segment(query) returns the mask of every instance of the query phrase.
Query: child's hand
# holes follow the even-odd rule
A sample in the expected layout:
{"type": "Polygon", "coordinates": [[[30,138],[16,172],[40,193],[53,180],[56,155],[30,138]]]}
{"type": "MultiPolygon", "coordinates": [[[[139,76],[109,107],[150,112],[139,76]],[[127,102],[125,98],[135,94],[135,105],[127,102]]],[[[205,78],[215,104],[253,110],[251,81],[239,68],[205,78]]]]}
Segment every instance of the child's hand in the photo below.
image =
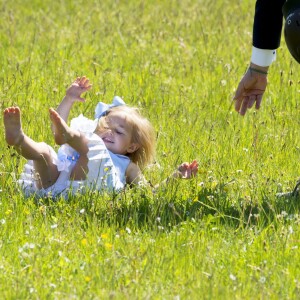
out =
{"type": "Polygon", "coordinates": [[[66,97],[70,100],[74,102],[77,101],[85,102],[85,99],[80,97],[82,93],[87,92],[92,86],[89,81],[89,79],[84,76],[82,77],[77,77],[77,78],[70,86],[67,90],[66,93],[66,97]]]}
{"type": "Polygon", "coordinates": [[[192,163],[188,163],[186,162],[181,164],[178,168],[178,173],[179,177],[185,179],[189,179],[195,176],[197,176],[196,175],[198,171],[198,163],[195,159],[192,163]]]}
{"type": "Polygon", "coordinates": [[[197,175],[198,169],[198,163],[195,159],[192,163],[187,163],[189,162],[182,163],[174,173],[162,182],[162,183],[155,186],[153,191],[155,192],[162,184],[167,184],[173,179],[181,178],[184,179],[190,179],[197,175]]]}

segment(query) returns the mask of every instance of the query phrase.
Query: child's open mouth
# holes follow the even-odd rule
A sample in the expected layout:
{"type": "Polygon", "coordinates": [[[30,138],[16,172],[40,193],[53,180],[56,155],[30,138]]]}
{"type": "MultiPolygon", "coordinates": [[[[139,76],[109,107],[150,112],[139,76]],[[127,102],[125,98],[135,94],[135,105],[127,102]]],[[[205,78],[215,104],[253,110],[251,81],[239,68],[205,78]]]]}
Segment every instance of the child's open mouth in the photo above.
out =
{"type": "Polygon", "coordinates": [[[112,143],[114,142],[110,139],[106,137],[105,138],[104,136],[103,141],[108,143],[112,143]]]}

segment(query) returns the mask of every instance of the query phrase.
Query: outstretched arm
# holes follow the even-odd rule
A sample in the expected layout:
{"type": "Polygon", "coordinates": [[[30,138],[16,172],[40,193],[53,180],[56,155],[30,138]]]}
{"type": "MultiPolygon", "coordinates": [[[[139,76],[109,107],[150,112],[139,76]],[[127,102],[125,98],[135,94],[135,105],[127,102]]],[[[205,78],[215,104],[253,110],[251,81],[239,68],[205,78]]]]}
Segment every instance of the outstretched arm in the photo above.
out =
{"type": "Polygon", "coordinates": [[[76,101],[83,102],[85,102],[85,99],[81,97],[81,94],[88,91],[92,86],[90,83],[89,79],[84,76],[82,77],[77,77],[75,81],[70,85],[66,92],[66,94],[59,106],[58,106],[56,110],[64,121],[67,122],[70,111],[73,105],[76,101]]]}
{"type": "Polygon", "coordinates": [[[190,179],[196,176],[198,171],[198,163],[195,159],[192,163],[185,162],[180,165],[179,166],[177,170],[175,171],[167,178],[162,182],[154,187],[154,191],[158,188],[162,186],[162,185],[166,185],[171,181],[178,178],[185,179],[190,179]]]}
{"type": "Polygon", "coordinates": [[[255,5],[254,24],[253,22],[252,53],[250,67],[242,78],[238,85],[234,98],[235,102],[235,110],[241,114],[239,115],[245,115],[248,109],[249,109],[255,105],[256,110],[260,108],[262,100],[267,84],[267,74],[269,67],[276,58],[276,50],[280,44],[283,17],[282,12],[282,6],[285,4],[286,0],[257,0],[255,5]]]}
{"type": "MultiPolygon", "coordinates": [[[[185,162],[180,165],[179,166],[177,170],[172,173],[169,177],[159,184],[158,183],[155,187],[154,185],[154,191],[162,185],[166,185],[167,184],[172,180],[179,178],[186,179],[190,179],[196,176],[198,171],[198,163],[195,159],[192,163],[185,162]]],[[[130,163],[126,171],[126,182],[131,185],[142,184],[147,185],[148,183],[141,171],[137,165],[133,163],[130,163]]]]}

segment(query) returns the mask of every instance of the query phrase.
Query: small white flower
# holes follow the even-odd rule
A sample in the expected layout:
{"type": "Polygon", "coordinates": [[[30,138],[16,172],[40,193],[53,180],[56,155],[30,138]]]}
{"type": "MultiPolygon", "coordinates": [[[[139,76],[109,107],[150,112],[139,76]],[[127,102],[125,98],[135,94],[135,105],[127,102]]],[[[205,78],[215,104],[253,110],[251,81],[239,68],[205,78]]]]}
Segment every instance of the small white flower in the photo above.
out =
{"type": "Polygon", "coordinates": [[[35,244],[26,242],[23,246],[24,247],[20,247],[19,250],[19,252],[23,252],[23,250],[28,249],[34,249],[35,248],[35,244]]]}
{"type": "Polygon", "coordinates": [[[131,234],[131,232],[130,228],[126,227],[126,232],[129,234],[131,234]]]}
{"type": "Polygon", "coordinates": [[[58,227],[58,225],[56,224],[54,224],[50,226],[52,230],[53,229],[54,229],[58,227]]]}
{"type": "Polygon", "coordinates": [[[231,275],[229,276],[232,281],[235,281],[236,280],[236,276],[233,275],[233,274],[229,274],[231,275]]]}
{"type": "Polygon", "coordinates": [[[221,85],[224,86],[227,84],[227,81],[223,79],[222,81],[221,79],[221,85]]]}
{"type": "Polygon", "coordinates": [[[266,278],[263,276],[261,276],[259,280],[260,283],[265,283],[266,282],[266,278]]]}
{"type": "Polygon", "coordinates": [[[227,63],[226,65],[225,63],[225,67],[228,71],[228,73],[231,69],[231,65],[227,63]]]}
{"type": "Polygon", "coordinates": [[[29,243],[28,246],[29,249],[34,249],[35,248],[35,244],[31,243],[29,243]]]}
{"type": "Polygon", "coordinates": [[[1,224],[5,224],[6,222],[6,220],[5,219],[1,219],[0,222],[1,224]]]}
{"type": "Polygon", "coordinates": [[[82,214],[86,211],[85,210],[84,208],[80,210],[80,214],[82,214]]]}

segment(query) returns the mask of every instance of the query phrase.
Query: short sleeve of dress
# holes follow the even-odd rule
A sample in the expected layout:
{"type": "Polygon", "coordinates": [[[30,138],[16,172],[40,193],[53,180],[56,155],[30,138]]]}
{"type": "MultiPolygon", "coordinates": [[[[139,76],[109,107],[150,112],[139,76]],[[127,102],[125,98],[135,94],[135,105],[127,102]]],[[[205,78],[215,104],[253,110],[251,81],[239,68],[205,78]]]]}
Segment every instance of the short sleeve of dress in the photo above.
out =
{"type": "Polygon", "coordinates": [[[84,133],[93,133],[95,130],[96,129],[98,120],[97,119],[93,120],[86,118],[81,114],[77,117],[72,119],[70,123],[70,128],[77,130],[84,133]]]}

